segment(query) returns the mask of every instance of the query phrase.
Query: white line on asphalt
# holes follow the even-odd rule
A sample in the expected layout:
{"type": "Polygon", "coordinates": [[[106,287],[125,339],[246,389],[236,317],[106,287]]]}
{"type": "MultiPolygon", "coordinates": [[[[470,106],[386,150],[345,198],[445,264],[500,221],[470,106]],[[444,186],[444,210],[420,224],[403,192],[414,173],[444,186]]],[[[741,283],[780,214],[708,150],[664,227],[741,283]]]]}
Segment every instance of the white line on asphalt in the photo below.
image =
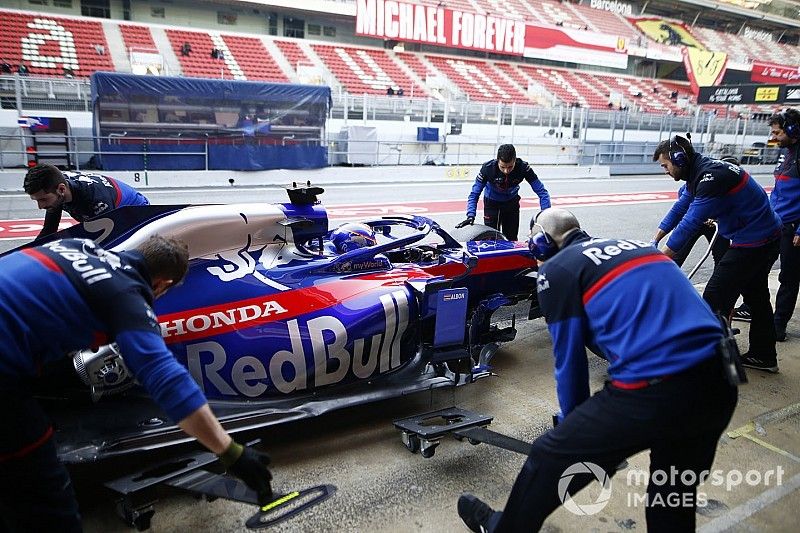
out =
{"type": "Polygon", "coordinates": [[[741,524],[741,522],[771,504],[800,488],[800,474],[797,474],[789,479],[787,483],[777,486],[765,491],[741,505],[734,508],[717,518],[697,529],[698,533],[716,533],[725,531],[733,527],[741,524]]]}

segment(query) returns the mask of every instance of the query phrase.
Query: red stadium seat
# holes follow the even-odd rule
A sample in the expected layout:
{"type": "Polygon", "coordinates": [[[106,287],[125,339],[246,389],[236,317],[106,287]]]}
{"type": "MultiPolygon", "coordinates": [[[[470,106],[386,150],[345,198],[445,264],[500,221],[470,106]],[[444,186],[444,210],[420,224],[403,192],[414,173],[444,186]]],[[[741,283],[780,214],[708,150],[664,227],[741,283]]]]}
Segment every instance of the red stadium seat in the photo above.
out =
{"type": "Polygon", "coordinates": [[[16,67],[20,62],[24,62],[31,74],[63,76],[64,67],[71,68],[77,77],[89,76],[94,71],[114,71],[115,67],[110,55],[98,55],[94,48],[95,43],[109,49],[102,25],[98,21],[83,20],[54,16],[50,14],[35,14],[4,11],[0,10],[0,24],[3,28],[4,37],[0,42],[0,56],[16,67]]]}

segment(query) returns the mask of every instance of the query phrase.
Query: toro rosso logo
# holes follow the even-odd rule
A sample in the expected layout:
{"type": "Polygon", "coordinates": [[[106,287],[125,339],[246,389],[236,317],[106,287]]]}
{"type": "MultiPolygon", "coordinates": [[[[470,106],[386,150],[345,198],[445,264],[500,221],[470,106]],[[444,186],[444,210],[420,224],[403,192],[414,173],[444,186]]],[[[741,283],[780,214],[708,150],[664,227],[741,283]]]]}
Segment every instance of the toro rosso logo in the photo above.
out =
{"type": "Polygon", "coordinates": [[[229,282],[243,278],[250,275],[264,284],[280,290],[289,290],[287,287],[270,279],[257,269],[257,265],[266,266],[274,254],[269,253],[271,248],[266,245],[259,247],[252,247],[252,236],[248,233],[245,241],[240,248],[216,254],[217,264],[206,268],[207,272],[222,282],[229,282]],[[254,258],[253,254],[257,255],[258,259],[254,258]]]}

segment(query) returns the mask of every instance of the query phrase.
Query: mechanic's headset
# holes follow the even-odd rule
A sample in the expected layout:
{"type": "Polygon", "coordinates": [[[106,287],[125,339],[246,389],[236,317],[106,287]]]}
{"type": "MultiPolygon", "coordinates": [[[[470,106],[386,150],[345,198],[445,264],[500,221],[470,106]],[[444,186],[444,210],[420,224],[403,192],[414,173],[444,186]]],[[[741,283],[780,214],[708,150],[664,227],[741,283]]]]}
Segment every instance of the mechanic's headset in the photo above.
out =
{"type": "Polygon", "coordinates": [[[537,226],[540,231],[531,234],[528,241],[528,246],[531,253],[535,258],[541,261],[545,261],[557,253],[559,248],[554,240],[537,221],[543,211],[539,211],[531,221],[530,230],[537,226]]]}
{"type": "Polygon", "coordinates": [[[792,139],[800,139],[800,123],[798,123],[797,119],[793,118],[793,114],[787,113],[787,111],[784,111],[778,114],[781,118],[782,128],[788,137],[792,139]]]}
{"type": "Polygon", "coordinates": [[[691,145],[690,137],[683,137],[675,135],[670,142],[669,151],[669,158],[672,163],[679,168],[683,168],[689,165],[690,161],[690,156],[684,144],[691,145]]]}

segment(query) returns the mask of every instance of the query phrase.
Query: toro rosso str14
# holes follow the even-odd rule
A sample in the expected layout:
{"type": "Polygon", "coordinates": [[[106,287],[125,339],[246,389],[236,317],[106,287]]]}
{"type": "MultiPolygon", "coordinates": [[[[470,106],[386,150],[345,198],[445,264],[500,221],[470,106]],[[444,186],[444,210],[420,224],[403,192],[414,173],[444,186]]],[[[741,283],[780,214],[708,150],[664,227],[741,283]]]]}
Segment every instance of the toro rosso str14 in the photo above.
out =
{"type": "MultiPolygon", "coordinates": [[[[377,234],[377,244],[339,254],[330,250],[328,216],[316,197],[323,189],[308,186],[289,188],[290,203],[126,207],[55,234],[49,238],[90,237],[110,251],[129,249],[155,234],[183,239],[190,248],[190,267],[184,282],[156,301],[155,308],[166,344],[199,384],[226,430],[239,431],[317,415],[326,411],[440,387],[462,385],[490,373],[488,363],[501,342],[515,338],[514,323],[502,329],[491,322],[495,309],[533,299],[536,263],[523,243],[508,242],[492,229],[475,225],[457,240],[432,220],[421,216],[393,217],[365,221],[377,234]]],[[[111,345],[96,351],[74,353],[74,366],[82,380],[51,380],[43,396],[57,430],[58,453],[65,462],[83,462],[179,443],[189,438],[138,388],[124,366],[124,356],[111,345]]]]}

